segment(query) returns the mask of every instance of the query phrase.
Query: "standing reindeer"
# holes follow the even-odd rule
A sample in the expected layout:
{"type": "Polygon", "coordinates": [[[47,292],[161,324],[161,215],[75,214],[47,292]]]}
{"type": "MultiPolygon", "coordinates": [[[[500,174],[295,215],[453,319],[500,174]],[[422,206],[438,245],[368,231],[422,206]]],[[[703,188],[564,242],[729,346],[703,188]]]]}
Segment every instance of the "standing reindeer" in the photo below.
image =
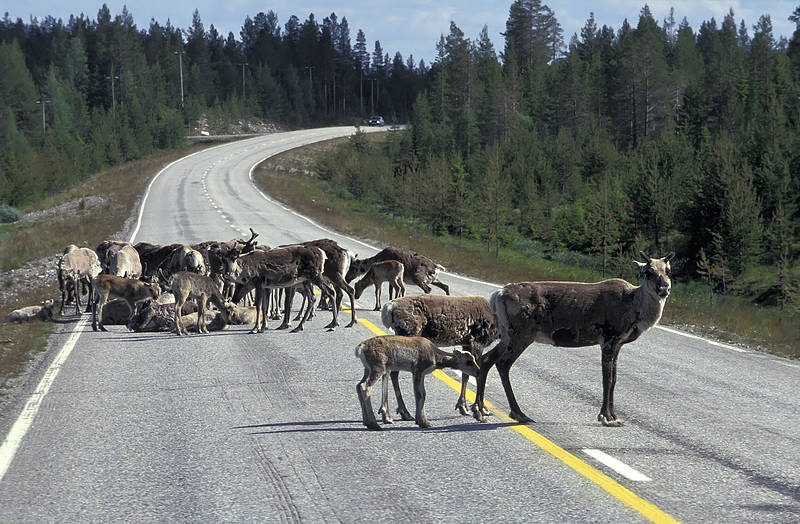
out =
{"type": "Polygon", "coordinates": [[[224,299],[217,285],[211,277],[188,271],[180,271],[169,277],[168,284],[170,290],[175,296],[175,326],[177,335],[188,334],[183,322],[182,309],[187,300],[194,299],[198,302],[197,321],[197,333],[208,333],[206,322],[206,305],[209,300],[216,305],[223,317],[224,322],[227,323],[227,317],[224,299]]]}
{"type": "Polygon", "coordinates": [[[490,302],[500,335],[500,342],[483,357],[477,381],[476,403],[472,406],[474,418],[484,422],[484,395],[487,373],[496,364],[509,404],[511,418],[523,423],[534,422],[521,411],[514,395],[509,378],[510,368],[523,351],[534,341],[562,347],[581,347],[600,344],[602,354],[603,400],[598,419],[604,426],[621,426],[622,422],[614,411],[614,391],[617,374],[617,361],[622,346],[635,340],[660,320],[671,286],[669,261],[675,256],[673,252],[662,258],[651,258],[643,252],[639,252],[646,262],[633,261],[633,266],[643,278],[642,284],[636,287],[621,279],[610,279],[595,283],[553,282],[524,282],[508,284],[491,295],[490,302]]]}
{"type": "Polygon", "coordinates": [[[371,285],[375,285],[375,290],[376,304],[373,310],[378,312],[381,308],[381,290],[383,282],[389,282],[389,299],[393,299],[393,291],[395,297],[401,297],[405,295],[405,287],[403,281],[404,271],[404,267],[402,263],[395,260],[387,260],[373,263],[365,275],[355,283],[355,298],[359,299],[364,290],[371,285]]]}
{"type": "Polygon", "coordinates": [[[388,408],[388,384],[387,375],[392,372],[407,371],[412,373],[416,404],[415,423],[424,429],[431,425],[426,416],[424,409],[425,396],[424,377],[435,369],[450,368],[458,369],[469,375],[475,376],[478,372],[478,365],[472,353],[456,350],[452,354],[441,350],[424,337],[408,337],[393,335],[387,335],[372,338],[362,342],[355,349],[355,354],[364,364],[364,375],[356,387],[357,393],[362,409],[362,419],[365,426],[373,431],[382,429],[377,423],[370,399],[372,388],[379,378],[383,378],[382,389],[382,412],[384,424],[393,423],[388,408]]]}
{"type": "Polygon", "coordinates": [[[120,298],[126,301],[130,310],[130,316],[134,315],[136,308],[136,304],[150,298],[157,298],[159,294],[159,288],[157,284],[144,282],[139,280],[106,274],[99,274],[92,282],[95,294],[95,301],[92,308],[93,318],[92,327],[94,331],[107,331],[103,324],[103,308],[110,298],[120,298]],[[98,316],[100,320],[98,325],[98,316]]]}

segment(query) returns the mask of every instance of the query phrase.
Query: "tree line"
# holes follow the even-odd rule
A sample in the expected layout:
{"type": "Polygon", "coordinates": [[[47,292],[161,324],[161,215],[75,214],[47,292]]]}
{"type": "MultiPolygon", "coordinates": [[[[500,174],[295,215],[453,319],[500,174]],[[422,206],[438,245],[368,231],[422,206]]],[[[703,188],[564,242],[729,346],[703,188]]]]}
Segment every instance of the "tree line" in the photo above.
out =
{"type": "Polygon", "coordinates": [[[49,16],[26,23],[5,15],[0,21],[0,205],[24,206],[104,168],[181,144],[188,130],[203,115],[213,123],[250,115],[293,127],[357,121],[374,111],[394,120],[407,121],[417,93],[425,87],[429,70],[423,61],[405,60],[399,52],[390,57],[377,40],[369,47],[364,31],[358,30],[353,44],[347,20],[332,13],[320,22],[311,13],[305,21],[291,15],[282,25],[273,10],[244,19],[239,35],[221,35],[212,24],[206,29],[196,9],[190,27],[183,29],[151,20],[147,28],[138,29],[127,7],[114,16],[104,3],[95,17],[71,16],[67,22],[49,16]]]}
{"type": "Polygon", "coordinates": [[[589,260],[606,276],[618,275],[641,248],[654,255],[678,252],[674,265],[679,274],[702,276],[713,291],[744,293],[764,303],[800,303],[800,237],[800,6],[787,16],[798,25],[790,40],[774,37],[770,15],[763,15],[750,27],[731,10],[719,24],[713,17],[694,30],[685,19],[677,23],[674,12],[659,22],[645,5],[633,25],[626,18],[618,29],[597,25],[592,13],[579,33],[565,42],[562,29],[552,10],[538,0],[516,0],[510,5],[502,52],[494,49],[487,27],[474,39],[467,38],[454,21],[438,41],[437,56],[428,73],[429,84],[414,100],[411,130],[393,136],[383,148],[375,148],[362,136],[321,163],[320,175],[353,196],[440,233],[481,240],[493,252],[507,245],[532,245],[553,257],[570,253],[578,260],[589,260]]]}

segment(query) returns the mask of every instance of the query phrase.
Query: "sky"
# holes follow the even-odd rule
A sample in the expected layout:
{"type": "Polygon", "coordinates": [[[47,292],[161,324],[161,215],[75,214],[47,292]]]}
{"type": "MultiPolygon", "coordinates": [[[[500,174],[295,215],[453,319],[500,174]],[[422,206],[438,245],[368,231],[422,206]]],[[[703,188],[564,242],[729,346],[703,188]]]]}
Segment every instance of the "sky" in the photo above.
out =
{"type": "MultiPolygon", "coordinates": [[[[185,29],[191,25],[193,11],[197,9],[206,30],[213,24],[221,35],[226,36],[231,31],[239,41],[239,32],[247,15],[252,18],[259,12],[275,11],[282,27],[292,14],[305,21],[312,12],[319,22],[334,11],[339,18],[347,17],[353,44],[359,28],[365,32],[370,53],[374,48],[374,41],[379,40],[384,51],[393,56],[398,50],[406,61],[411,54],[417,63],[422,58],[428,65],[434,61],[436,44],[442,34],[448,35],[450,22],[454,21],[467,38],[475,39],[485,24],[499,54],[503,50],[504,40],[500,33],[504,31],[511,0],[405,0],[401,1],[375,0],[311,0],[307,3],[279,0],[265,1],[243,0],[174,0],[170,1],[106,0],[113,17],[126,5],[139,29],[147,29],[152,18],[163,25],[168,19],[174,26],[185,29]]],[[[727,1],[723,0],[609,0],[601,1],[575,0],[567,1],[543,0],[555,13],[564,30],[564,39],[567,44],[573,34],[578,33],[593,11],[598,26],[607,25],[618,30],[625,18],[635,27],[642,7],[647,3],[656,20],[662,22],[673,6],[677,23],[685,17],[696,32],[703,21],[714,18],[719,24],[732,7],[738,25],[743,18],[752,35],[752,27],[763,13],[771,16],[774,36],[790,38],[796,25],[787,18],[800,4],[800,0],[727,1]]],[[[70,15],[84,14],[94,20],[103,0],[71,0],[67,2],[48,0],[4,0],[0,11],[28,22],[31,16],[42,18],[48,15],[67,21],[70,15]]]]}

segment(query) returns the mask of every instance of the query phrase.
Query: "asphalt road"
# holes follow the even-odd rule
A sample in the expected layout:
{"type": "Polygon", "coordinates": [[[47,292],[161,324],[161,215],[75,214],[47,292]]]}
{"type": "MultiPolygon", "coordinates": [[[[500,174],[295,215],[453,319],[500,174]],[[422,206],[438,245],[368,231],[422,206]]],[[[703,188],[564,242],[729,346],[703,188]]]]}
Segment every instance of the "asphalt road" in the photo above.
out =
{"type": "MultiPolygon", "coordinates": [[[[2,427],[8,430],[0,456],[0,522],[71,521],[487,522],[492,521],[587,522],[685,521],[689,522],[800,521],[800,449],[797,362],[720,345],[656,327],[622,350],[615,404],[626,426],[608,429],[596,422],[602,389],[599,348],[565,349],[534,344],[517,361],[511,375],[521,408],[537,422],[515,427],[506,420],[507,404],[496,371],[490,372],[486,395],[498,413],[483,425],[454,411],[457,394],[446,375],[428,377],[426,411],[434,427],[424,430],[399,420],[377,433],[363,428],[355,388],[363,370],[353,351],[356,344],[374,334],[365,324],[325,332],[330,313],[322,311],[300,334],[271,330],[263,334],[248,334],[249,326],[203,335],[133,334],[118,326],[99,334],[77,319],[51,341],[54,366],[43,378],[48,391],[31,392],[2,427]],[[75,343],[66,357],[57,349],[75,343]]],[[[286,209],[259,193],[249,180],[249,170],[263,158],[292,147],[352,131],[338,128],[276,134],[218,146],[189,156],[165,169],[152,184],[134,240],[160,243],[231,239],[255,228],[262,243],[274,245],[329,236],[363,257],[376,252],[366,244],[335,234],[286,209]]],[[[488,295],[498,286],[444,274],[454,294],[488,295]]],[[[357,316],[382,328],[369,291],[360,300],[357,316]]],[[[408,405],[414,405],[409,376],[402,383],[408,405]]]]}

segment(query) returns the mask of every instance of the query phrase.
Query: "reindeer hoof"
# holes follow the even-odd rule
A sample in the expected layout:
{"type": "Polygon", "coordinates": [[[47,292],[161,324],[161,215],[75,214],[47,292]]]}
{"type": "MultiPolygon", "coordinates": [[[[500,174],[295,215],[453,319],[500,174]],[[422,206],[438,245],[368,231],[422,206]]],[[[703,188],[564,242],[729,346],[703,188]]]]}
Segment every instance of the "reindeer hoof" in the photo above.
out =
{"type": "Polygon", "coordinates": [[[365,424],[368,429],[370,430],[377,431],[381,431],[382,429],[383,428],[379,425],[376,423],[365,424]]]}
{"type": "Polygon", "coordinates": [[[348,328],[355,326],[357,323],[357,321],[356,320],[353,320],[345,326],[348,328]]]}
{"type": "Polygon", "coordinates": [[[600,421],[603,426],[610,427],[621,427],[624,425],[622,420],[618,418],[609,419],[604,414],[598,414],[598,421],[600,421]]]}
{"type": "Polygon", "coordinates": [[[531,423],[535,422],[534,420],[527,416],[523,413],[519,412],[512,412],[508,413],[510,417],[515,420],[522,424],[531,423]]]}
{"type": "Polygon", "coordinates": [[[302,326],[297,326],[297,327],[291,330],[290,332],[292,333],[296,333],[304,331],[302,326]]]}
{"type": "Polygon", "coordinates": [[[289,324],[283,324],[276,328],[276,330],[284,330],[289,328],[289,324]]]}
{"type": "Polygon", "coordinates": [[[455,408],[456,411],[459,411],[460,414],[465,416],[470,415],[465,406],[460,400],[456,405],[455,408]]]}
{"type": "Polygon", "coordinates": [[[413,418],[407,410],[403,410],[397,407],[396,412],[400,417],[401,419],[405,421],[410,421],[415,419],[413,418]]]}
{"type": "Polygon", "coordinates": [[[427,420],[422,420],[415,423],[421,428],[429,428],[431,427],[431,423],[427,420]]]}

